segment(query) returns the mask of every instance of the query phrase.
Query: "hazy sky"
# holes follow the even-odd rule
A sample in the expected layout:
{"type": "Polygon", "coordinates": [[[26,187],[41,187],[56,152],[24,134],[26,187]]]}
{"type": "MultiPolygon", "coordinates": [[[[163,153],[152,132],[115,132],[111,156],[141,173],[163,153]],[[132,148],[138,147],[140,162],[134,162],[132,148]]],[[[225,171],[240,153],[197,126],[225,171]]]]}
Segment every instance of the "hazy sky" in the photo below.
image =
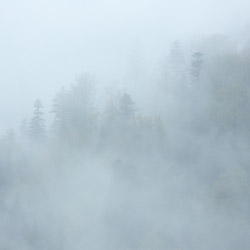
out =
{"type": "Polygon", "coordinates": [[[178,39],[191,38],[196,35],[208,35],[216,33],[237,33],[247,28],[250,21],[250,2],[246,0],[231,1],[221,0],[106,0],[14,0],[0,0],[0,99],[0,109],[1,115],[0,134],[8,127],[15,127],[24,117],[30,114],[34,100],[39,97],[43,100],[47,110],[56,91],[62,86],[71,84],[77,75],[83,71],[90,71],[96,74],[100,82],[104,79],[104,81],[122,78],[128,63],[128,57],[133,49],[134,41],[140,41],[148,61],[157,60],[161,53],[166,53],[169,42],[178,39]]]}

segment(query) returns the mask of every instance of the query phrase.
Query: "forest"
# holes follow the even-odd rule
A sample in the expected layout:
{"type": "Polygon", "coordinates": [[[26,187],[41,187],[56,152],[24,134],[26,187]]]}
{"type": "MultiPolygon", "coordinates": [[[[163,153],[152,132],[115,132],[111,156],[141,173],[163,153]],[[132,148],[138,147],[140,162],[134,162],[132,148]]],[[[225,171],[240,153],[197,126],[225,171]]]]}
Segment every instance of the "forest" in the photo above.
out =
{"type": "Polygon", "coordinates": [[[212,250],[219,250],[249,249],[250,243],[250,153],[250,44],[233,43],[231,38],[221,35],[215,35],[192,43],[175,40],[159,60],[149,71],[139,56],[134,62],[129,80],[131,88],[125,88],[112,85],[105,87],[100,87],[101,80],[91,72],[81,73],[72,83],[62,87],[54,96],[50,106],[43,106],[43,96],[34,96],[34,103],[30,103],[30,116],[20,121],[19,129],[9,129],[0,137],[0,249],[5,250],[13,249],[28,250],[76,250],[81,249],[92,250],[212,250]]]}

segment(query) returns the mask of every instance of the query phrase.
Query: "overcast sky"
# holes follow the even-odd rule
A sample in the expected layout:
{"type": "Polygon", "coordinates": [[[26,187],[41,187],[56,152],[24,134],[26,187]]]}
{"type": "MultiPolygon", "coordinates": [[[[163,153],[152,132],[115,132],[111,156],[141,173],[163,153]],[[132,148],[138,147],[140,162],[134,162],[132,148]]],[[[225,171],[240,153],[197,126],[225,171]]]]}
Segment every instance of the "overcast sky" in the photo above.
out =
{"type": "Polygon", "coordinates": [[[176,39],[186,39],[195,36],[205,36],[216,33],[230,34],[240,32],[248,28],[250,21],[250,0],[244,0],[231,1],[225,0],[81,0],[0,0],[0,109],[1,115],[0,134],[8,127],[14,127],[26,116],[30,114],[34,100],[39,97],[45,104],[47,111],[53,96],[60,87],[70,85],[78,74],[84,71],[90,71],[96,74],[99,82],[116,79],[120,80],[123,76],[129,55],[133,49],[134,42],[139,40],[148,61],[154,62],[162,53],[165,53],[170,42],[176,39]]]}

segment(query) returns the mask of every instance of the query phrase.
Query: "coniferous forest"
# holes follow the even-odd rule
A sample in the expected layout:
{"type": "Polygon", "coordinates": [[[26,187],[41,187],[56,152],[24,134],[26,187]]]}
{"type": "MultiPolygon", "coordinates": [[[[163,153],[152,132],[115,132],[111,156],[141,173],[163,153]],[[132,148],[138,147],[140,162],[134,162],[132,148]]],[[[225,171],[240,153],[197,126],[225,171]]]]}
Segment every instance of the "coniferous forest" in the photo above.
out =
{"type": "Polygon", "coordinates": [[[43,101],[44,96],[34,96],[34,102],[30,103],[29,116],[19,121],[15,128],[7,128],[0,138],[0,249],[5,250],[150,250],[232,250],[236,249],[247,250],[250,246],[250,82],[250,48],[249,43],[232,42],[232,39],[222,35],[216,35],[190,42],[174,41],[162,54],[158,61],[146,67],[143,59],[138,56],[131,65],[129,76],[125,79],[129,84],[123,88],[118,84],[102,85],[102,80],[93,72],[85,71],[70,82],[58,89],[49,105],[45,105],[43,101]]]}

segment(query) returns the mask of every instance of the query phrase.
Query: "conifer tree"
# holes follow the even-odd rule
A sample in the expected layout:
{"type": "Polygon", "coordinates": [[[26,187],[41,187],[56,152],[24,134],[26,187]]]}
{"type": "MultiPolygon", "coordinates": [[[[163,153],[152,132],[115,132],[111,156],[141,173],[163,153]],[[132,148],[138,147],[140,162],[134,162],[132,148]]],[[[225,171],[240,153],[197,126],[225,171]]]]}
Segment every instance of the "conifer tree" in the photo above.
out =
{"type": "Polygon", "coordinates": [[[35,101],[34,105],[33,116],[30,122],[29,127],[29,134],[31,139],[35,141],[42,141],[45,137],[46,134],[45,129],[45,122],[43,118],[43,114],[42,109],[43,107],[41,102],[39,99],[35,101]]]}

